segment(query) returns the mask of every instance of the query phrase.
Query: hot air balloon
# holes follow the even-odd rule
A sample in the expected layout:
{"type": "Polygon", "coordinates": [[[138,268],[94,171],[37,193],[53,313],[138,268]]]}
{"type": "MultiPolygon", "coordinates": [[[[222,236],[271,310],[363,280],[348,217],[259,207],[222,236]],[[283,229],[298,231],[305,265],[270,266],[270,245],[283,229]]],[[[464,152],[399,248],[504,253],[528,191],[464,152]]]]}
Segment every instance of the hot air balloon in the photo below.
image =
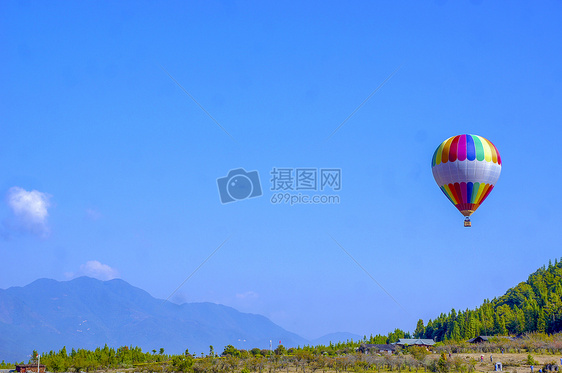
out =
{"type": "Polygon", "coordinates": [[[464,227],[471,227],[470,217],[489,195],[498,179],[501,171],[501,158],[497,149],[489,140],[477,135],[464,134],[451,137],[440,144],[432,156],[432,169],[433,175],[439,187],[446,196],[465,217],[464,227]]]}

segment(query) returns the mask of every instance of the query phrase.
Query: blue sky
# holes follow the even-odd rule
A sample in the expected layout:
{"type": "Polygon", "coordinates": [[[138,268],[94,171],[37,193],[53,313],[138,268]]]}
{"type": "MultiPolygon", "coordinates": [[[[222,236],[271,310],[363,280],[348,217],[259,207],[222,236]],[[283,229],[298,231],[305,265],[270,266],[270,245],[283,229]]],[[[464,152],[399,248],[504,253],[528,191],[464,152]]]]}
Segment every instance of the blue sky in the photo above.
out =
{"type": "Polygon", "coordinates": [[[562,111],[560,30],[562,5],[559,1],[534,2],[435,1],[431,2],[148,2],[11,2],[0,3],[0,48],[4,51],[0,66],[0,172],[0,287],[21,286],[43,277],[65,280],[84,274],[103,279],[119,277],[159,298],[167,298],[224,240],[228,240],[170,299],[176,302],[216,302],[266,316],[286,329],[312,339],[331,332],[344,331],[365,335],[388,332],[397,327],[412,331],[418,318],[426,321],[452,309],[472,308],[519,283],[540,266],[560,255],[560,225],[555,216],[561,201],[559,154],[562,111]],[[463,228],[462,217],[434,183],[430,166],[433,151],[445,138],[464,133],[478,134],[494,142],[502,157],[502,173],[494,191],[472,218],[473,228],[463,228]],[[273,168],[341,169],[341,190],[316,191],[316,195],[338,195],[339,204],[272,204],[271,173],[273,168]],[[221,205],[216,181],[236,168],[258,172],[264,195],[221,205]],[[388,77],[392,77],[331,137],[332,132],[388,77]],[[346,250],[390,294],[392,299],[346,254],[346,250]],[[173,79],[195,98],[195,103],[173,79]]]}

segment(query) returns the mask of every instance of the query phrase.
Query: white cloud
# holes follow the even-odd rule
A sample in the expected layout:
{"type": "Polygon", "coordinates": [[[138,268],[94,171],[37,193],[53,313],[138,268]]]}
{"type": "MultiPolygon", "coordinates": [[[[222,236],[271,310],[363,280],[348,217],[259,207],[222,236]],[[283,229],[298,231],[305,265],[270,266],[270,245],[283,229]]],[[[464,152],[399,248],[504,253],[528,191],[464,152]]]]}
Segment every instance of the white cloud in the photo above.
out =
{"type": "Polygon", "coordinates": [[[223,304],[228,305],[238,310],[238,311],[245,312],[262,314],[266,311],[264,308],[264,303],[261,298],[260,294],[252,290],[246,290],[235,294],[222,302],[223,304]]]}
{"type": "Polygon", "coordinates": [[[111,267],[96,260],[91,260],[93,261],[88,261],[84,264],[81,265],[79,271],[64,274],[69,278],[74,278],[82,276],[86,276],[105,281],[120,277],[119,276],[119,272],[115,269],[111,267]]]}
{"type": "Polygon", "coordinates": [[[259,298],[259,296],[256,292],[252,291],[248,291],[244,293],[238,293],[235,295],[237,299],[246,300],[259,298]]]}
{"type": "Polygon", "coordinates": [[[100,219],[102,216],[100,212],[95,209],[88,208],[87,210],[86,208],[86,217],[91,220],[95,220],[93,221],[100,219]]]}
{"type": "Polygon", "coordinates": [[[20,187],[15,186],[8,190],[7,198],[7,202],[14,215],[16,228],[40,235],[45,236],[49,234],[49,228],[47,223],[48,213],[48,208],[51,206],[50,201],[51,196],[45,193],[36,190],[28,191],[20,187]]]}

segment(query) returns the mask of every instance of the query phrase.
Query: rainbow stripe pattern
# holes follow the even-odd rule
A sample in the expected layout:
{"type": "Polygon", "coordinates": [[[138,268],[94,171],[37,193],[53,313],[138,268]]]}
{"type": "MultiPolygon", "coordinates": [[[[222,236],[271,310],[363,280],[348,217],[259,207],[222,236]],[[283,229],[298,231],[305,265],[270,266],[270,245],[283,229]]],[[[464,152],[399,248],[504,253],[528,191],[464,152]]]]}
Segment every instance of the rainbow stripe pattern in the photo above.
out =
{"type": "Polygon", "coordinates": [[[464,216],[470,216],[488,196],[499,178],[502,163],[500,155],[496,147],[489,140],[477,135],[464,134],[451,137],[439,145],[432,156],[432,170],[435,180],[442,191],[464,216]]]}

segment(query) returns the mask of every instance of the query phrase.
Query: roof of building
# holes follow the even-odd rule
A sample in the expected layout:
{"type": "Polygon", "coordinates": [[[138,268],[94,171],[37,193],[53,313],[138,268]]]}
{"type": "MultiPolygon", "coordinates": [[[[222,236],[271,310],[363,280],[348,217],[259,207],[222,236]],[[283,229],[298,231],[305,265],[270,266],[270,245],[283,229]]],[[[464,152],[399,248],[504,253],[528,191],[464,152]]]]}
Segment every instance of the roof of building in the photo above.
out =
{"type": "MultiPolygon", "coordinates": [[[[37,368],[38,364],[17,364],[16,367],[25,368],[37,368]]],[[[40,368],[45,368],[45,365],[43,364],[39,364],[40,368]]]]}
{"type": "Polygon", "coordinates": [[[493,338],[490,336],[479,336],[472,338],[467,341],[468,343],[472,343],[478,340],[479,339],[484,340],[482,341],[487,341],[491,338],[493,338]]]}
{"type": "Polygon", "coordinates": [[[430,346],[435,344],[435,341],[432,339],[421,339],[417,338],[419,339],[401,339],[393,344],[402,345],[430,345],[430,346]]]}
{"type": "Polygon", "coordinates": [[[362,343],[356,350],[356,351],[364,353],[375,352],[383,352],[383,351],[391,353],[396,351],[396,346],[392,344],[368,344],[362,343]]]}
{"type": "Polygon", "coordinates": [[[360,347],[371,349],[388,350],[395,350],[396,346],[391,344],[362,344],[360,347]]]}
{"type": "Polygon", "coordinates": [[[466,342],[471,343],[473,343],[479,340],[479,339],[483,341],[488,341],[493,338],[506,339],[512,340],[513,338],[514,337],[506,336],[477,336],[477,337],[470,339],[466,342]]]}

